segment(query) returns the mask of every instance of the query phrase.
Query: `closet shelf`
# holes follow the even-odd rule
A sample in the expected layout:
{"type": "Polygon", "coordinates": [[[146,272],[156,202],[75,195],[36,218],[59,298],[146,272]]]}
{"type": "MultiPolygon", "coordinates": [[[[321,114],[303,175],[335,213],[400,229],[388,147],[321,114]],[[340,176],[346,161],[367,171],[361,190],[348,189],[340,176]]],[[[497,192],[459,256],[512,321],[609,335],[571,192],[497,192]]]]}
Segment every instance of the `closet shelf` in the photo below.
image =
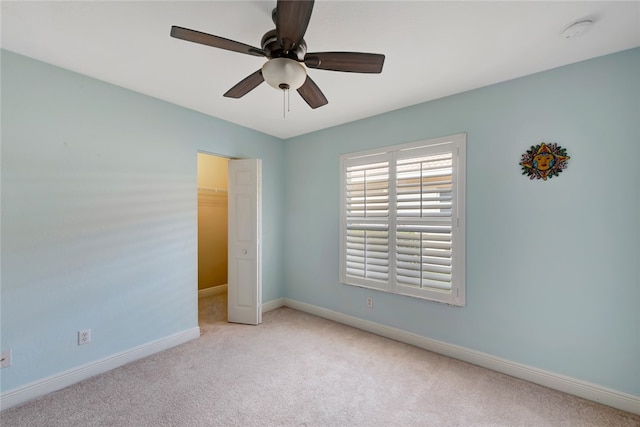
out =
{"type": "Polygon", "coordinates": [[[208,192],[215,193],[222,193],[227,194],[228,192],[228,190],[226,189],[218,188],[202,187],[198,187],[198,191],[208,192]]]}

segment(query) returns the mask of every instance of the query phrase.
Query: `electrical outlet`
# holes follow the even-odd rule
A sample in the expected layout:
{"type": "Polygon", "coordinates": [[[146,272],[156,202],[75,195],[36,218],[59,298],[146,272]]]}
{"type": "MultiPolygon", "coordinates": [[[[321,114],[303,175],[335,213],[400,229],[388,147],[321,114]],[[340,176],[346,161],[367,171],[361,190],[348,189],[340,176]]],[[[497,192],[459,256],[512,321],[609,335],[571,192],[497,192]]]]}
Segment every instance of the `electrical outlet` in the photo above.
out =
{"type": "Polygon", "coordinates": [[[0,352],[0,368],[3,368],[11,366],[11,355],[12,357],[11,349],[8,350],[0,352]]]}
{"type": "Polygon", "coordinates": [[[91,342],[91,329],[84,329],[78,331],[78,345],[82,345],[91,342]]]}
{"type": "Polygon", "coordinates": [[[366,302],[366,304],[368,308],[372,308],[373,306],[373,301],[372,297],[367,297],[366,302]]]}

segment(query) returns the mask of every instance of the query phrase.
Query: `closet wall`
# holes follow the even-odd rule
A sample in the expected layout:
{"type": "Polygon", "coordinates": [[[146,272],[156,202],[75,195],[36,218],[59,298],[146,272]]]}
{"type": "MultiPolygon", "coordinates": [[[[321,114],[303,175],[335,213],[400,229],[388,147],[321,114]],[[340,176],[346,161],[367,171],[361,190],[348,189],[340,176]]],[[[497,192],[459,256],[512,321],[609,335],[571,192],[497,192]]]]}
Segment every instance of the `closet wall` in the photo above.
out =
{"type": "Polygon", "coordinates": [[[198,152],[198,289],[201,290],[215,286],[227,284],[227,229],[228,211],[227,207],[228,193],[228,159],[198,152]]]}

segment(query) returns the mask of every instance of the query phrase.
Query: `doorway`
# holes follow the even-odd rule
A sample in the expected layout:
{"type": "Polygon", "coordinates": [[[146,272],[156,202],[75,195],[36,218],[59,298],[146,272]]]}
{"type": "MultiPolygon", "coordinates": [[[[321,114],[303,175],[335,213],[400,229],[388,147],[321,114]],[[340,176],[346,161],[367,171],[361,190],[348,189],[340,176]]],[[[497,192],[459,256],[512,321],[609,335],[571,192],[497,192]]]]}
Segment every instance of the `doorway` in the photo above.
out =
{"type": "MultiPolygon", "coordinates": [[[[209,297],[223,293],[227,295],[219,296],[221,303],[226,296],[226,318],[228,322],[256,325],[262,323],[262,213],[262,168],[260,159],[230,159],[205,153],[198,153],[198,267],[199,297],[209,297]]],[[[203,311],[208,306],[204,301],[199,306],[199,324],[201,307],[203,311]]],[[[211,307],[221,307],[225,304],[210,304],[211,307]]]]}
{"type": "Polygon", "coordinates": [[[202,331],[206,330],[208,326],[220,322],[227,322],[228,318],[227,308],[228,304],[228,221],[228,158],[198,152],[197,157],[198,215],[198,323],[202,331]]]}

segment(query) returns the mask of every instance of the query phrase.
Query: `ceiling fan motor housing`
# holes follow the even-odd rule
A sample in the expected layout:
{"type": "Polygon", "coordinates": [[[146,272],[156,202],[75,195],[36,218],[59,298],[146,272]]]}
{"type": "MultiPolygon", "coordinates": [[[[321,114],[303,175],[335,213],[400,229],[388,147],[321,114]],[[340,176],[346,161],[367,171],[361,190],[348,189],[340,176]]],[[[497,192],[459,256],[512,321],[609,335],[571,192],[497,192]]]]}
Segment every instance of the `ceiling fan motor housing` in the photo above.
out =
{"type": "Polygon", "coordinates": [[[301,40],[299,44],[293,49],[285,53],[282,47],[278,42],[276,31],[274,28],[263,35],[261,42],[261,46],[268,59],[277,58],[281,58],[281,57],[293,59],[299,61],[303,61],[307,51],[307,47],[305,41],[301,40]]]}

